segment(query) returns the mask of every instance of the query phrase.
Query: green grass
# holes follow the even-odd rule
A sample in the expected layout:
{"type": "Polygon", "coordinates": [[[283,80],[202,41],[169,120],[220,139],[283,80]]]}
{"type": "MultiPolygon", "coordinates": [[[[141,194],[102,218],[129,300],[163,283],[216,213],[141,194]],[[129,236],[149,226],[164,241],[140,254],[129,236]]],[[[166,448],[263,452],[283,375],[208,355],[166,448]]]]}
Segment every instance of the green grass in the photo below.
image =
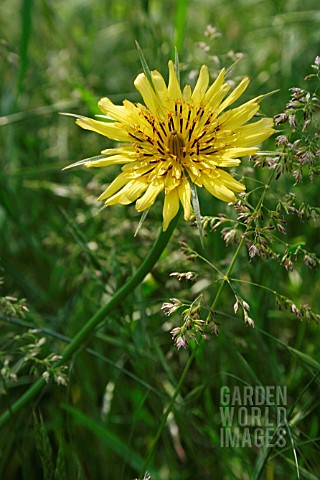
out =
{"type": "MultiPolygon", "coordinates": [[[[229,77],[237,81],[246,73],[252,78],[245,99],[280,88],[263,102],[262,111],[267,117],[282,112],[290,97],[289,87],[300,87],[316,91],[318,79],[304,80],[318,52],[320,15],[317,2],[229,0],[223,2],[195,1],[153,1],[129,2],[125,0],[66,2],[4,0],[1,4],[1,62],[2,66],[0,136],[0,277],[4,277],[0,293],[0,326],[1,414],[9,412],[9,421],[2,426],[0,438],[0,479],[141,479],[147,468],[152,480],[227,479],[318,479],[320,474],[319,357],[319,326],[312,320],[300,319],[290,312],[291,301],[298,307],[308,304],[313,312],[319,313],[319,271],[305,266],[303,252],[290,272],[277,261],[256,256],[250,261],[245,243],[237,253],[237,244],[226,245],[219,228],[212,232],[207,227],[203,252],[197,229],[181,219],[155,268],[123,300],[99,319],[88,336],[79,334],[137,270],[153,247],[161,222],[161,199],[152,207],[138,233],[134,236],[140,217],[132,206],[114,206],[103,210],[96,199],[106,185],[116,176],[120,168],[89,170],[79,168],[61,171],[67,164],[99,154],[102,149],[114,146],[110,140],[77,128],[72,118],[59,115],[59,111],[91,116],[98,113],[97,100],[106,95],[119,104],[126,98],[135,102],[141,101],[132,81],[142,69],[135,41],[139,44],[150,70],[157,69],[167,78],[167,61],[175,58],[175,46],[179,55],[181,83],[195,82],[188,74],[206,62],[213,77],[222,66],[231,66],[235,57],[230,51],[245,53],[229,77]],[[220,393],[223,386],[242,389],[246,386],[279,386],[287,388],[286,446],[282,448],[222,447],[220,437],[220,393]],[[169,331],[181,324],[179,313],[166,318],[160,306],[173,297],[190,304],[203,292],[201,318],[205,318],[213,302],[220,333],[178,351],[175,347],[169,331]],[[248,302],[255,329],[245,326],[241,307],[234,313],[235,294],[248,302]],[[194,282],[179,281],[169,273],[194,271],[199,275],[194,282]],[[207,260],[188,259],[182,251],[181,240],[207,260]],[[215,39],[204,35],[208,23],[223,34],[215,39]],[[222,283],[216,268],[225,274],[231,264],[230,281],[222,283]],[[10,410],[17,400],[23,407],[10,416],[10,410]],[[52,375],[48,383],[41,379],[44,369],[52,375]],[[69,350],[66,361],[52,358],[69,350]]],[[[265,225],[279,198],[291,191],[297,195],[297,202],[316,207],[301,222],[295,214],[284,214],[286,235],[277,232],[273,248],[281,258],[287,247],[293,258],[298,246],[319,256],[318,176],[310,183],[307,166],[303,168],[304,182],[297,186],[289,173],[272,180],[263,202],[265,225]]],[[[256,168],[246,158],[241,167],[253,207],[257,205],[272,171],[256,168]]],[[[199,191],[201,215],[235,217],[234,209],[199,191]]],[[[264,143],[264,149],[276,147],[272,139],[264,143]]]]}

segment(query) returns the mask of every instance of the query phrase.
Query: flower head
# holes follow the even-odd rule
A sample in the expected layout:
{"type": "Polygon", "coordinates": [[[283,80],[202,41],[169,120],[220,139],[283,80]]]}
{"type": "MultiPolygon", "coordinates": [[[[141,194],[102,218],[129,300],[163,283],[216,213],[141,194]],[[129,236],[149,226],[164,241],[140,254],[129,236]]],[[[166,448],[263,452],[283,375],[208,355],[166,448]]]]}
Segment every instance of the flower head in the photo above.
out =
{"type": "Polygon", "coordinates": [[[151,71],[151,83],[144,73],[139,74],[134,83],[142,97],[145,105],[124,101],[122,106],[116,106],[107,98],[102,98],[99,102],[99,107],[108,121],[101,121],[83,117],[77,118],[77,124],[84,128],[101,134],[120,143],[120,147],[101,151],[103,158],[78,162],[90,167],[104,167],[116,164],[123,164],[122,171],[100,196],[98,200],[104,200],[107,205],[136,203],[136,211],[141,212],[151,207],[160,192],[164,191],[163,222],[163,230],[167,229],[168,225],[178,212],[180,201],[184,210],[184,217],[187,221],[192,215],[190,183],[204,188],[220,200],[227,202],[235,202],[235,194],[245,191],[245,186],[224,170],[239,165],[239,157],[255,154],[258,150],[257,145],[273,133],[273,120],[267,117],[253,123],[246,124],[258,111],[260,97],[255,98],[240,106],[225,110],[240,97],[250,83],[248,78],[243,79],[237,87],[226,97],[230,87],[224,80],[225,70],[221,71],[214,83],[209,88],[209,74],[207,66],[202,66],[194,91],[188,84],[181,91],[173,62],[169,60],[169,81],[167,86],[159,71],[151,71]]]}

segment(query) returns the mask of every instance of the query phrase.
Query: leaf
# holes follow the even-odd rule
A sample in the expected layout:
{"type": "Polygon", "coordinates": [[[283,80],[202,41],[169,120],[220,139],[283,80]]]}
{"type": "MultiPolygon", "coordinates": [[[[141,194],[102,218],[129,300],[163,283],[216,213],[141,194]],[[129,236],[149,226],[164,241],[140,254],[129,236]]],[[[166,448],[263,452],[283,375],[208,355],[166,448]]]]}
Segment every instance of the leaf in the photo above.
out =
{"type": "Polygon", "coordinates": [[[233,62],[233,64],[227,69],[225,74],[225,78],[227,78],[231,75],[238,64],[242,59],[242,57],[239,58],[233,62]]]}
{"type": "Polygon", "coordinates": [[[148,209],[144,210],[139,221],[139,223],[134,234],[134,237],[136,237],[139,231],[142,226],[143,223],[147,216],[150,209],[149,207],[148,209]]]}
{"type": "Polygon", "coordinates": [[[302,363],[319,371],[320,369],[320,363],[308,355],[288,345],[279,339],[275,337],[267,332],[259,328],[257,328],[262,334],[272,339],[277,343],[284,347],[286,349],[293,355],[299,359],[302,363]]]}
{"type": "Polygon", "coordinates": [[[113,451],[134,469],[137,471],[141,471],[143,464],[143,458],[117,436],[106,427],[94,420],[89,416],[69,405],[63,404],[62,408],[68,412],[73,418],[76,424],[81,425],[91,431],[95,435],[109,448],[113,451]]]}
{"type": "Polygon", "coordinates": [[[176,47],[175,48],[175,63],[174,65],[177,78],[177,79],[180,86],[180,75],[179,64],[179,60],[178,51],[176,47]]]}
{"type": "Polygon", "coordinates": [[[196,217],[197,227],[199,232],[201,244],[203,249],[204,249],[203,235],[203,230],[202,226],[201,219],[200,207],[198,197],[196,186],[192,181],[189,181],[191,189],[191,201],[194,212],[196,217]]]}
{"type": "Polygon", "coordinates": [[[55,479],[63,480],[67,480],[66,468],[64,451],[62,439],[60,439],[59,444],[56,462],[55,475],[55,479]]]}
{"type": "Polygon", "coordinates": [[[21,3],[21,8],[20,13],[21,23],[20,27],[21,31],[20,44],[20,56],[18,76],[18,96],[22,93],[24,89],[24,83],[29,62],[29,48],[30,40],[32,32],[32,18],[34,14],[33,8],[34,4],[33,0],[23,0],[21,3]]]}
{"type": "Polygon", "coordinates": [[[148,65],[141,48],[138,42],[136,40],[136,44],[138,51],[141,63],[144,73],[153,89],[155,92],[155,88],[152,79],[151,72],[148,65]]]}
{"type": "Polygon", "coordinates": [[[41,417],[38,421],[36,415],[34,415],[34,435],[36,446],[39,456],[41,460],[43,471],[43,480],[54,480],[54,475],[53,452],[46,427],[41,417]]]}
{"type": "Polygon", "coordinates": [[[185,35],[186,20],[188,8],[188,0],[177,0],[176,5],[175,18],[175,22],[174,26],[175,30],[174,37],[174,43],[179,51],[181,51],[185,35]]]}
{"type": "Polygon", "coordinates": [[[71,164],[63,168],[62,170],[66,170],[71,168],[83,165],[88,162],[90,161],[90,162],[102,159],[107,157],[104,155],[100,155],[92,157],[91,157],[84,159],[81,160],[71,164]]]}
{"type": "Polygon", "coordinates": [[[68,116],[73,117],[78,119],[79,118],[86,118],[82,115],[80,115],[71,113],[63,112],[59,112],[59,114],[66,116],[68,116]]]}

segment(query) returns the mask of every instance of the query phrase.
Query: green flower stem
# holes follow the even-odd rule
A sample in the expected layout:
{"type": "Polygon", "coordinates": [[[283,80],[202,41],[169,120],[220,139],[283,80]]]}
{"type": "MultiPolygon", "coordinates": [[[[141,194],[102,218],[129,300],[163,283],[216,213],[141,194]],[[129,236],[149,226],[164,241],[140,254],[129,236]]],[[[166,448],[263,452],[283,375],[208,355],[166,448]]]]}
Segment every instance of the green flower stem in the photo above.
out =
{"type": "MultiPolygon", "coordinates": [[[[88,341],[88,338],[98,324],[104,320],[109,312],[118,305],[142,282],[145,277],[153,268],[159,259],[162,253],[167,245],[180,217],[181,210],[170,223],[168,229],[164,232],[161,230],[155,242],[148,255],[134,275],[120,288],[108,302],[96,312],[76,335],[64,351],[60,360],[56,362],[53,368],[63,365],[76,351],[80,349],[83,343],[88,341]]],[[[46,383],[43,378],[39,378],[23,395],[4,412],[0,418],[0,428],[9,421],[12,416],[18,412],[24,407],[42,390],[46,383]]]]}

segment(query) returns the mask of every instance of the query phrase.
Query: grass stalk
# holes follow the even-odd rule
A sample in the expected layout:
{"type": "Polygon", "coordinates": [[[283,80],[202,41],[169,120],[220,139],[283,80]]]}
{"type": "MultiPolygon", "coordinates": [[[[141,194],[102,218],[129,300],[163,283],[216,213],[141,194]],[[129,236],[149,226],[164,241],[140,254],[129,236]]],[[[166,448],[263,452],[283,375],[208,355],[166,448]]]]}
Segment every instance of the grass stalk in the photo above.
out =
{"type": "MultiPolygon", "coordinates": [[[[147,470],[154,453],[156,447],[164,429],[169,415],[172,411],[174,407],[175,401],[180,392],[198,350],[204,341],[200,341],[196,345],[188,359],[176,388],[164,413],[160,424],[156,434],[153,439],[151,447],[143,467],[142,476],[144,475],[147,470]]],[[[239,255],[245,241],[245,236],[244,234],[237,248],[229,265],[226,273],[221,282],[212,304],[210,311],[214,310],[218,304],[221,295],[226,283],[228,283],[231,274],[239,255]]],[[[266,185],[256,206],[255,211],[256,212],[261,208],[266,192],[274,175],[273,171],[269,181],[266,185]]],[[[250,228],[250,222],[248,223],[246,231],[250,228]]],[[[208,318],[210,315],[209,311],[208,318]]]]}
{"type": "MultiPolygon", "coordinates": [[[[161,229],[155,242],[148,255],[134,275],[117,291],[111,299],[94,314],[77,334],[66,348],[62,354],[62,358],[53,367],[58,367],[64,364],[76,351],[80,349],[83,343],[88,341],[88,339],[98,324],[105,320],[107,314],[118,305],[142,282],[145,277],[154,267],[168,243],[180,217],[181,210],[171,222],[168,228],[164,233],[161,229]]],[[[0,418],[0,428],[4,426],[11,418],[23,408],[42,390],[46,383],[43,378],[39,378],[25,393],[4,412],[0,418]]]]}

